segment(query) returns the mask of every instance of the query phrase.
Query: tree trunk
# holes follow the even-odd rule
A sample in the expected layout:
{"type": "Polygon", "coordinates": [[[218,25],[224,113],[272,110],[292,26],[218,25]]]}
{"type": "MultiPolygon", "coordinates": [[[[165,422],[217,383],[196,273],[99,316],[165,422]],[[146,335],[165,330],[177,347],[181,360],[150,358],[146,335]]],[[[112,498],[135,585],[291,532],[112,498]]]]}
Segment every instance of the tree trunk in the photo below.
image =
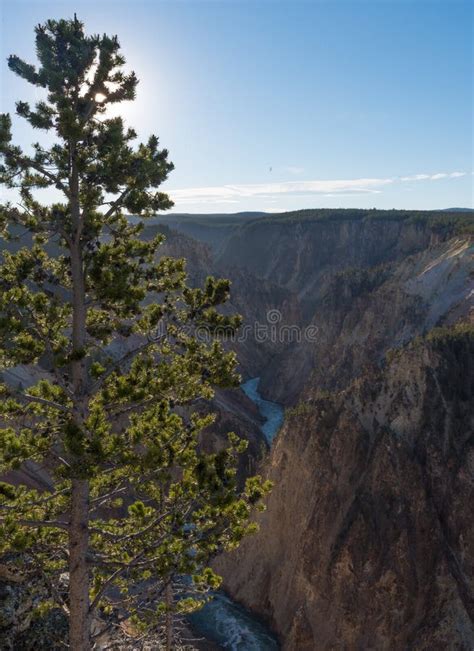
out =
{"type": "Polygon", "coordinates": [[[76,480],[72,481],[71,513],[69,539],[69,591],[70,619],[69,623],[70,647],[73,651],[87,651],[91,650],[90,635],[89,588],[89,574],[87,562],[88,540],[89,494],[89,485],[87,480],[76,480]]]}
{"type": "MultiPolygon", "coordinates": [[[[81,475],[83,461],[79,455],[71,460],[75,467],[72,481],[70,526],[69,535],[69,624],[70,648],[74,651],[89,651],[91,647],[91,621],[89,597],[89,570],[87,560],[89,540],[89,480],[81,475]]],[[[81,237],[83,227],[79,199],[79,179],[74,145],[71,151],[70,205],[72,224],[72,239],[70,249],[72,284],[72,377],[74,400],[74,420],[80,431],[84,433],[84,424],[88,414],[87,386],[87,374],[84,360],[86,337],[86,305],[84,267],[81,237]]]]}
{"type": "Polygon", "coordinates": [[[171,583],[168,583],[165,590],[165,601],[167,608],[165,623],[166,651],[172,651],[173,647],[173,613],[172,609],[173,603],[173,592],[172,588],[171,583]]]}

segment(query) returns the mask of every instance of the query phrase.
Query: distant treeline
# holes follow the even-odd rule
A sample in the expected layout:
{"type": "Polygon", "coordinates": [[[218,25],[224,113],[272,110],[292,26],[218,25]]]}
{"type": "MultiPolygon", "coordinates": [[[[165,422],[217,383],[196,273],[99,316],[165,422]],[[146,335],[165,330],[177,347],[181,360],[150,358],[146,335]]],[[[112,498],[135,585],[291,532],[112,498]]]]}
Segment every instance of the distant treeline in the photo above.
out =
{"type": "Polygon", "coordinates": [[[210,227],[237,226],[252,222],[257,223],[286,223],[328,221],[392,221],[418,224],[423,227],[428,226],[434,231],[459,233],[474,233],[474,211],[463,209],[438,210],[434,211],[408,210],[350,209],[308,209],[278,213],[251,212],[198,214],[186,213],[170,213],[157,215],[151,222],[173,225],[186,224],[200,225],[210,227]]]}
{"type": "Polygon", "coordinates": [[[459,233],[474,233],[474,212],[428,211],[396,210],[361,209],[308,209],[267,215],[257,221],[272,223],[278,222],[290,223],[324,221],[392,221],[418,224],[423,227],[428,226],[435,231],[459,233]]]}

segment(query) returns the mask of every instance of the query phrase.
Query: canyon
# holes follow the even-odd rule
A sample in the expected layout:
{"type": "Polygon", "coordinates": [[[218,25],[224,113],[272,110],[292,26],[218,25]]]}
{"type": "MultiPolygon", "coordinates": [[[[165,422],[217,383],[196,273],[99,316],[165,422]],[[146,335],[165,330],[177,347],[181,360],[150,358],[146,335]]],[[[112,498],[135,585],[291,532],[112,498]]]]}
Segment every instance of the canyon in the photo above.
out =
{"type": "MultiPolygon", "coordinates": [[[[474,645],[474,528],[472,522],[474,472],[474,219],[470,213],[360,210],[311,210],[280,214],[246,213],[231,215],[161,215],[148,221],[143,236],[149,239],[161,231],[166,237],[161,254],[186,258],[190,285],[200,286],[209,274],[229,278],[232,283],[228,312],[242,314],[244,335],[229,338],[224,345],[237,351],[243,390],[218,390],[209,408],[217,413],[216,423],[207,430],[201,444],[209,450],[221,449],[227,431],[234,431],[250,441],[238,469],[241,480],[257,471],[272,480],[274,486],[264,512],[254,515],[261,528],[234,552],[215,560],[215,569],[223,576],[225,593],[216,600],[216,608],[225,610],[210,627],[210,637],[229,611],[246,628],[254,615],[258,641],[237,634],[225,649],[259,649],[259,638],[276,647],[274,633],[284,651],[324,651],[328,649],[471,649],[474,645]]],[[[46,482],[34,466],[17,470],[13,482],[46,482]]]]}
{"type": "MultiPolygon", "coordinates": [[[[294,214],[256,217],[221,231],[219,241],[211,232],[217,225],[202,227],[198,236],[207,253],[205,268],[232,279],[232,307],[244,315],[244,321],[265,324],[270,311],[279,311],[279,325],[313,326],[314,340],[289,341],[248,339],[235,344],[244,378],[260,376],[259,388],[265,398],[286,405],[285,421],[271,449],[254,462],[275,484],[265,512],[256,516],[261,530],[232,554],[218,560],[216,566],[225,578],[225,589],[236,600],[268,622],[285,650],[362,649],[471,649],[474,644],[474,530],[472,524],[474,465],[474,339],[474,276],[472,216],[431,213],[360,211],[306,211],[294,214]]],[[[176,224],[183,239],[187,224],[176,224]]],[[[199,259],[190,272],[199,276],[199,259]]]]}

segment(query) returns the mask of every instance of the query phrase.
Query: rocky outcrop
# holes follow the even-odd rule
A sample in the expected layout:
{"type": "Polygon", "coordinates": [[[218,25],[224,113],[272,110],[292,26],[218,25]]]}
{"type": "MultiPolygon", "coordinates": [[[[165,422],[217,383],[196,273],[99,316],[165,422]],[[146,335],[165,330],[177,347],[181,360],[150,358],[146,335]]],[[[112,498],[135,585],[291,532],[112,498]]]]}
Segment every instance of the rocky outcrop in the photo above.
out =
{"type": "Polygon", "coordinates": [[[220,564],[231,593],[248,607],[266,616],[283,640],[283,649],[316,651],[328,649],[471,649],[474,645],[474,524],[471,516],[474,493],[474,337],[472,328],[436,332],[395,355],[384,371],[368,374],[339,394],[329,395],[316,391],[289,413],[270,458],[267,475],[276,482],[265,513],[259,516],[261,531],[220,564]]]}
{"type": "Polygon", "coordinates": [[[50,588],[46,582],[40,570],[31,560],[21,563],[21,569],[16,565],[19,558],[10,556],[0,559],[0,649],[7,651],[30,651],[46,649],[56,651],[65,647],[64,643],[67,637],[67,619],[65,614],[59,607],[49,608],[44,606],[50,596],[50,588]]]}

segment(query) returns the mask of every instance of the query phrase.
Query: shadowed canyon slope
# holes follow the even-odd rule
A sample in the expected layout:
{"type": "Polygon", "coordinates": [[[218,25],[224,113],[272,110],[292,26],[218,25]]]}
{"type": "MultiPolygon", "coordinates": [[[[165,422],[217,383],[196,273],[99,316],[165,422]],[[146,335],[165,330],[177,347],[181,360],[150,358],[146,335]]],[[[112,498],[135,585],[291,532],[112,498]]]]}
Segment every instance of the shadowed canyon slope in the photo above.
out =
{"type": "MultiPolygon", "coordinates": [[[[310,375],[317,385],[327,388],[342,386],[353,377],[361,373],[367,364],[379,364],[388,348],[400,346],[437,324],[454,321],[468,311],[472,286],[472,255],[469,232],[473,227],[474,217],[465,214],[421,213],[403,211],[317,210],[260,217],[243,223],[236,215],[234,228],[230,230],[226,219],[227,239],[214,248],[199,243],[194,246],[206,246],[206,255],[199,256],[200,277],[211,271],[232,278],[232,307],[244,316],[244,324],[269,326],[268,310],[279,310],[281,317],[275,336],[259,341],[252,334],[236,344],[242,369],[246,376],[262,376],[260,389],[266,397],[288,405],[296,403],[310,375]],[[303,329],[300,341],[283,336],[281,326],[295,325],[303,329]],[[318,335],[306,342],[303,330],[310,325],[318,335]]],[[[218,219],[205,227],[211,231],[218,228],[218,219]]],[[[196,275],[196,265],[190,257],[191,276],[196,275]]],[[[204,234],[203,238],[207,243],[212,236],[204,234]]],[[[181,246],[175,246],[173,251],[179,253],[181,246]]]]}
{"type": "Polygon", "coordinates": [[[472,519],[474,456],[474,421],[471,403],[474,391],[474,342],[472,334],[441,335],[439,341],[419,342],[398,355],[384,371],[370,373],[339,394],[311,395],[288,415],[266,469],[275,486],[265,513],[260,516],[261,532],[220,565],[231,593],[249,607],[266,616],[281,636],[284,649],[471,649],[474,641],[473,581],[474,561],[474,531],[472,519]]]}
{"type": "Polygon", "coordinates": [[[288,650],[353,649],[471,649],[474,644],[473,602],[474,534],[471,519],[474,478],[474,381],[472,320],[474,276],[471,217],[450,220],[432,213],[315,212],[260,218],[239,226],[213,250],[213,269],[234,279],[232,303],[248,318],[265,323],[267,309],[279,309],[282,322],[317,328],[315,341],[268,341],[261,345],[252,340],[236,343],[244,372],[262,376],[261,389],[267,397],[292,406],[263,471],[276,483],[265,513],[259,516],[261,531],[232,555],[218,561],[230,594],[268,620],[288,650]]]}

